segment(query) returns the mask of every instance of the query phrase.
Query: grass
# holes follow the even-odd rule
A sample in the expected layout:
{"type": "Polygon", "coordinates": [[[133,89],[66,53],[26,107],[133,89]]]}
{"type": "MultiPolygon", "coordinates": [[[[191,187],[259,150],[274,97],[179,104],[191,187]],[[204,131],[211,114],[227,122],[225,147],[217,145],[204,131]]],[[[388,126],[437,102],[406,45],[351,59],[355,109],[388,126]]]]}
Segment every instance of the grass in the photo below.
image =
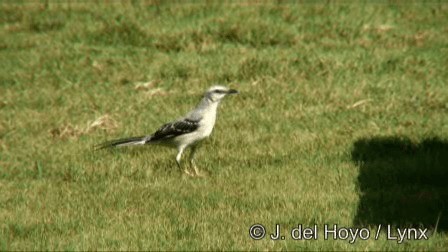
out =
{"type": "Polygon", "coordinates": [[[206,3],[115,2],[111,4],[38,2],[0,3],[0,98],[0,250],[359,250],[444,250],[448,245],[447,157],[448,135],[448,91],[447,4],[441,2],[401,4],[387,2],[326,5],[322,3],[286,4],[206,3]],[[210,174],[202,179],[182,177],[174,162],[175,151],[154,146],[93,153],[91,146],[107,139],[151,133],[162,123],[180,116],[195,105],[204,89],[215,83],[221,83],[240,90],[241,94],[223,101],[213,135],[198,152],[197,163],[210,174]],[[299,224],[319,227],[319,240],[304,241],[263,239],[256,242],[249,237],[249,227],[261,222],[271,234],[276,223],[286,232],[299,224]],[[377,240],[373,239],[378,223],[400,228],[411,227],[428,228],[432,234],[428,240],[408,240],[401,244],[386,239],[385,232],[377,240]],[[323,240],[323,224],[370,228],[373,238],[351,244],[345,240],[323,240]]]}

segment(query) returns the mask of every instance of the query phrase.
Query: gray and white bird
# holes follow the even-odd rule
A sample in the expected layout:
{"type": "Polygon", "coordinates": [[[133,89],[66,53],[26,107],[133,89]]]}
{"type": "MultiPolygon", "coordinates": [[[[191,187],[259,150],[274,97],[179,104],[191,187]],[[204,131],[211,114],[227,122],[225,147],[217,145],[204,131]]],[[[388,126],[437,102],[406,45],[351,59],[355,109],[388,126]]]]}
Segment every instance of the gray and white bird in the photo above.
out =
{"type": "Polygon", "coordinates": [[[238,94],[237,90],[227,88],[227,87],[217,85],[209,88],[205,93],[202,99],[197,106],[183,117],[163,125],[151,135],[119,139],[105,142],[97,146],[99,149],[113,147],[132,146],[136,145],[157,144],[177,148],[178,152],[176,156],[176,162],[179,168],[189,175],[193,175],[201,176],[201,175],[194,161],[194,156],[199,143],[206,138],[209,137],[213,130],[215,124],[218,106],[223,98],[230,94],[238,94]],[[194,173],[191,173],[187,168],[181,169],[181,160],[182,154],[187,147],[191,147],[190,164],[194,169],[194,173]]]}

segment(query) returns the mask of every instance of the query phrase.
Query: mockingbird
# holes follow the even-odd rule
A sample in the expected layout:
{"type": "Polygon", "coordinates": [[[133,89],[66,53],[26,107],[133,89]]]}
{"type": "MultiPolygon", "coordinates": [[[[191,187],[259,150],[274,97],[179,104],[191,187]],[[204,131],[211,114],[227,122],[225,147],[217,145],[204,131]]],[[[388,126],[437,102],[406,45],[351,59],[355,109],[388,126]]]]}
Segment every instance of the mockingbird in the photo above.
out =
{"type": "Polygon", "coordinates": [[[133,137],[114,140],[105,142],[97,146],[99,149],[113,147],[131,146],[135,145],[156,144],[177,148],[178,152],[176,156],[176,163],[181,171],[181,157],[183,152],[187,147],[192,146],[190,157],[190,165],[195,169],[193,174],[187,168],[183,169],[185,173],[192,176],[196,175],[201,176],[197,167],[194,161],[194,156],[199,142],[207,137],[211,134],[215,124],[218,105],[225,96],[231,94],[238,94],[237,90],[227,88],[223,86],[211,86],[205,93],[199,104],[191,111],[181,118],[163,125],[156,131],[152,134],[147,136],[133,137]]]}

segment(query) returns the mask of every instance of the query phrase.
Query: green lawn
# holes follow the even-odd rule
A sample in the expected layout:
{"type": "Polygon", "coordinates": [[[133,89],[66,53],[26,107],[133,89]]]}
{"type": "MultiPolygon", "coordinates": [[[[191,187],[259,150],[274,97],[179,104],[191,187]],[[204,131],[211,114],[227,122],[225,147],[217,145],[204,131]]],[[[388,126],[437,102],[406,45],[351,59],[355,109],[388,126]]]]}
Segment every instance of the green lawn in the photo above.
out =
{"type": "Polygon", "coordinates": [[[15,3],[6,0],[0,6],[0,250],[420,250],[445,250],[448,245],[448,4],[440,2],[391,4],[386,1],[353,4],[283,3],[262,4],[235,2],[224,4],[195,2],[165,4],[157,2],[113,1],[107,5],[92,3],[31,2],[15,3]],[[174,162],[176,150],[153,146],[94,152],[91,147],[105,140],[152,133],[161,124],[181,116],[198,102],[204,90],[216,82],[240,90],[240,95],[227,98],[221,105],[214,133],[198,151],[197,163],[208,175],[204,178],[183,177],[174,162]],[[324,224],[369,229],[370,239],[357,241],[324,239],[324,224]],[[402,243],[386,239],[387,224],[394,228],[428,228],[429,240],[407,240],[402,243]],[[305,227],[318,226],[318,240],[293,240],[287,232],[300,224],[305,227]],[[266,226],[267,234],[263,240],[251,240],[248,229],[256,222],[266,226]],[[269,238],[276,224],[280,224],[285,240],[274,241],[269,238]],[[375,233],[380,223],[383,231],[376,240],[375,233]]]}

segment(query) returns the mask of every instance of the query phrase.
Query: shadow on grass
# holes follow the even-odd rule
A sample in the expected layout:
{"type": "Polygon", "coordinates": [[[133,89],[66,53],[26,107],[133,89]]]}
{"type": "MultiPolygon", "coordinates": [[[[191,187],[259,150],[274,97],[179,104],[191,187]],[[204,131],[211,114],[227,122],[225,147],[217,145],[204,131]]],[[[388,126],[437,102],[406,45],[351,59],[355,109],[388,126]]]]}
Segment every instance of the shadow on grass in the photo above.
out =
{"type": "Polygon", "coordinates": [[[439,231],[448,231],[448,142],[435,138],[427,139],[417,144],[406,138],[390,137],[375,137],[367,139],[361,139],[355,142],[352,154],[352,160],[359,165],[360,169],[358,184],[361,192],[360,201],[354,223],[358,225],[367,225],[390,224],[399,227],[414,227],[435,228],[439,231]]]}
{"type": "MultiPolygon", "coordinates": [[[[143,146],[135,146],[119,148],[112,148],[96,150],[97,153],[102,152],[106,153],[110,155],[117,156],[130,160],[136,160],[136,163],[140,165],[145,169],[151,169],[157,173],[164,173],[169,175],[176,174],[181,174],[177,165],[175,159],[177,152],[175,149],[167,148],[163,146],[153,145],[147,145],[143,146]],[[147,154],[151,152],[159,155],[163,154],[164,158],[158,157],[154,157],[151,159],[149,159],[147,154]],[[165,154],[169,153],[169,155],[165,154]]],[[[182,162],[186,162],[189,152],[185,152],[183,157],[182,162]]]]}

